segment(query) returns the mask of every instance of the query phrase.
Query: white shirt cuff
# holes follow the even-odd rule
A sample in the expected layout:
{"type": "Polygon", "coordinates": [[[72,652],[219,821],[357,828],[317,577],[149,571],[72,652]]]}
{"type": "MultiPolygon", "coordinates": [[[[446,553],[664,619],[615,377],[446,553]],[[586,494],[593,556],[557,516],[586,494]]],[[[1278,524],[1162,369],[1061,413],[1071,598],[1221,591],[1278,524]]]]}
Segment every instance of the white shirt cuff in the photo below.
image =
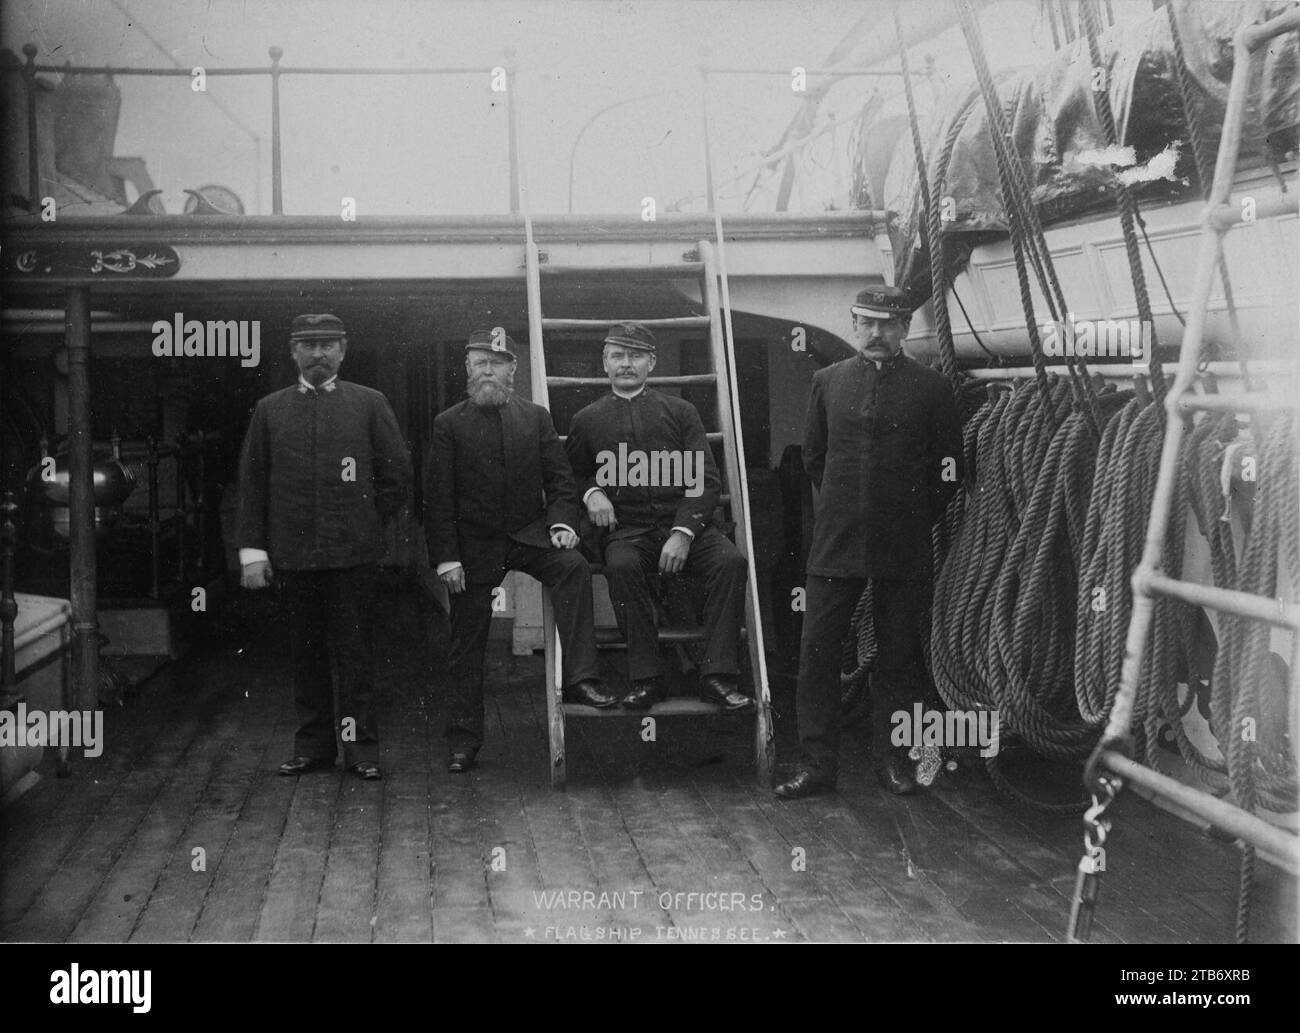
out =
{"type": "Polygon", "coordinates": [[[436,575],[440,577],[445,573],[452,571],[463,565],[458,561],[451,561],[438,564],[436,568],[436,575]]]}
{"type": "Polygon", "coordinates": [[[567,524],[559,523],[550,526],[549,530],[552,534],[557,530],[564,530],[576,535],[576,531],[567,524]]]}
{"type": "Polygon", "coordinates": [[[239,560],[241,567],[254,563],[261,562],[269,562],[269,555],[265,550],[254,548],[239,548],[239,560]]]}
{"type": "Polygon", "coordinates": [[[587,490],[584,494],[582,498],[583,503],[585,504],[593,493],[598,491],[603,493],[603,488],[596,486],[587,490]]]}
{"type": "Polygon", "coordinates": [[[674,531],[680,531],[687,535],[689,539],[693,541],[695,537],[695,533],[688,528],[681,526],[676,526],[671,529],[674,531]]]}

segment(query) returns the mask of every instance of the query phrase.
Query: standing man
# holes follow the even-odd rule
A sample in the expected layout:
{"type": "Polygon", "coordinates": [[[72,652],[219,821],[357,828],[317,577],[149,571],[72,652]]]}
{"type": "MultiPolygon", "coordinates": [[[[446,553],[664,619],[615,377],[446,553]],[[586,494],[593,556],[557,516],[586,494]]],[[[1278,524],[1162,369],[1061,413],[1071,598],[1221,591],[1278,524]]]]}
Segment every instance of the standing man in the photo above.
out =
{"type": "Polygon", "coordinates": [[[345,768],[366,780],[380,780],[377,722],[373,696],[371,623],[377,562],[384,554],[383,524],[407,501],[413,476],[409,455],[392,409],[381,392],[337,379],[347,344],[343,323],[331,313],[296,316],[290,330],[290,351],[299,371],[298,382],[258,401],[241,452],[237,537],[244,588],[263,590],[275,579],[289,615],[295,703],[299,722],[293,758],[279,767],[280,775],[296,775],[335,764],[336,734],[342,738],[345,768]],[[331,680],[331,660],[338,676],[338,710],[331,680]]]}
{"type": "Polygon", "coordinates": [[[468,398],[437,416],[425,475],[431,514],[426,522],[430,561],[450,594],[449,688],[446,703],[446,733],[449,743],[449,772],[464,772],[472,766],[484,737],[484,661],[491,620],[493,592],[508,570],[522,570],[550,589],[562,650],[565,701],[601,708],[616,705],[617,699],[605,693],[599,679],[589,565],[576,547],[579,511],[572,473],[547,409],[515,396],[513,385],[516,363],[513,341],[499,329],[471,333],[467,346],[468,398]]]}
{"type": "Polygon", "coordinates": [[[621,701],[628,709],[645,710],[664,698],[654,602],[647,579],[650,573],[699,575],[705,581],[704,652],[700,664],[700,698],[733,713],[753,708],[753,700],[738,690],[739,637],[744,609],[748,564],[732,543],[710,523],[720,492],[720,480],[699,414],[689,402],[645,387],[656,362],[656,341],[651,330],[636,322],[613,326],[604,342],[603,363],[613,391],[575,414],[565,445],[593,525],[609,530],[604,558],[611,599],[627,641],[630,693],[621,701]],[[654,476],[655,468],[681,476],[654,476]]]}
{"type": "Polygon", "coordinates": [[[803,465],[820,494],[807,566],[806,603],[796,701],[801,757],[795,776],[774,789],[778,798],[799,798],[834,789],[838,769],[841,646],[868,578],[873,579],[874,625],[879,657],[871,680],[873,761],[880,785],[897,795],[914,791],[916,782],[905,749],[890,745],[891,715],[923,699],[926,680],[920,635],[932,588],[930,531],[959,485],[962,442],[959,417],[950,387],[942,375],[902,354],[912,308],[906,291],[882,284],[859,292],[851,309],[855,356],[818,371],[813,377],[803,449],[803,465]]]}

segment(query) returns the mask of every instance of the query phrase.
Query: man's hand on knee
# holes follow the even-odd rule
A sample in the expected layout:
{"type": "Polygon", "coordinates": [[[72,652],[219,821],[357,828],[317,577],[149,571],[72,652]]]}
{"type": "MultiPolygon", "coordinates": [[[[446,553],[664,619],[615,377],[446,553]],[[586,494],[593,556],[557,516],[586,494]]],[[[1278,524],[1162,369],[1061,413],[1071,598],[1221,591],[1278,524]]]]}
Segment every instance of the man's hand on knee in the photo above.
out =
{"type": "Polygon", "coordinates": [[[573,549],[578,544],[578,537],[570,528],[557,526],[550,529],[550,540],[553,547],[559,549],[573,549]]]}
{"type": "Polygon", "coordinates": [[[270,586],[273,576],[273,572],[270,562],[264,560],[250,563],[242,566],[241,571],[241,584],[243,588],[257,590],[264,589],[270,586]]]}
{"type": "Polygon", "coordinates": [[[586,504],[589,518],[596,527],[608,529],[615,529],[618,524],[613,505],[602,491],[594,490],[587,496],[586,504]]]}
{"type": "Polygon", "coordinates": [[[680,531],[674,531],[666,541],[661,551],[659,561],[659,569],[661,573],[670,574],[677,574],[681,572],[689,555],[692,540],[688,535],[680,531]]]}

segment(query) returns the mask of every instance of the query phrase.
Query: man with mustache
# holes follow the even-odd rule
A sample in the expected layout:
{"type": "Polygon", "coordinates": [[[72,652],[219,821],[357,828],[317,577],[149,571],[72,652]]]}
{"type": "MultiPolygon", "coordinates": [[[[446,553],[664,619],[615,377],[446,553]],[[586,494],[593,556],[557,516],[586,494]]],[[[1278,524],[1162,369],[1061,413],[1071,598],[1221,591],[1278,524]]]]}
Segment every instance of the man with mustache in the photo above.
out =
{"type": "Polygon", "coordinates": [[[879,284],[860,291],[851,307],[854,356],[820,370],[813,377],[803,448],[804,469],[820,492],[807,566],[806,606],[795,704],[801,755],[795,776],[774,788],[778,798],[800,798],[834,789],[838,768],[841,648],[859,597],[871,577],[874,627],[879,656],[871,679],[873,760],[879,784],[893,794],[911,793],[917,784],[905,748],[891,745],[891,715],[923,699],[927,683],[919,635],[931,597],[931,530],[960,484],[962,434],[952,390],[943,376],[902,354],[913,307],[905,290],[879,284]]]}
{"type": "Polygon", "coordinates": [[[429,558],[450,595],[449,686],[445,706],[450,772],[469,771],[484,740],[484,661],[491,620],[493,593],[508,570],[521,570],[542,582],[550,591],[561,642],[565,701],[603,708],[618,702],[605,693],[599,679],[589,565],[576,547],[579,510],[572,472],[547,410],[517,396],[512,389],[516,365],[513,341],[500,328],[472,333],[467,344],[468,398],[437,416],[426,470],[429,558]]]}
{"type": "Polygon", "coordinates": [[[653,596],[648,581],[650,574],[699,576],[705,584],[703,653],[699,662],[699,696],[729,714],[753,709],[753,699],[738,689],[739,643],[748,573],[746,560],[726,536],[711,524],[722,486],[700,416],[689,401],[648,388],[646,382],[656,363],[657,342],[651,330],[638,322],[615,325],[604,340],[603,361],[612,391],[574,415],[566,445],[592,524],[609,532],[604,557],[611,600],[628,645],[628,677],[632,688],[622,702],[627,709],[646,710],[665,698],[653,596]],[[619,453],[623,451],[681,457],[691,456],[701,481],[688,493],[682,484],[641,484],[639,478],[612,484],[597,475],[602,462],[619,453]]]}
{"type": "Polygon", "coordinates": [[[343,323],[333,314],[308,314],[293,319],[290,336],[291,353],[300,373],[296,384],[263,398],[256,406],[243,445],[236,535],[245,589],[263,590],[274,580],[289,614],[295,702],[299,722],[293,758],[279,767],[280,774],[292,776],[335,765],[336,735],[342,740],[345,768],[367,781],[382,779],[373,691],[371,622],[377,562],[386,550],[381,527],[407,501],[413,476],[408,450],[390,405],[380,392],[337,378],[348,345],[343,323]],[[335,711],[331,661],[338,675],[338,706],[335,711]]]}

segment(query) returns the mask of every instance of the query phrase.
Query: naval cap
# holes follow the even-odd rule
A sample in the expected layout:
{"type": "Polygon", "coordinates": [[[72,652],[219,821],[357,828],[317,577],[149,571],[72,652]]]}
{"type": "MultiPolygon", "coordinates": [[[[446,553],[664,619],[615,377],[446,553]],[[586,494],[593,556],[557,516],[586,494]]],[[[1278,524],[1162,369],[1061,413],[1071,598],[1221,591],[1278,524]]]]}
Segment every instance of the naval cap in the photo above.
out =
{"type": "Polygon", "coordinates": [[[466,351],[479,350],[489,352],[507,357],[512,360],[516,360],[515,343],[502,328],[498,327],[489,330],[475,330],[470,334],[466,344],[466,351]]]}
{"type": "Polygon", "coordinates": [[[624,322],[611,327],[604,340],[604,344],[621,346],[648,352],[652,354],[656,353],[656,338],[650,329],[639,323],[633,322],[624,322]]]}
{"type": "Polygon", "coordinates": [[[329,339],[342,338],[346,336],[344,325],[338,317],[329,313],[300,314],[293,319],[289,336],[291,341],[311,339],[329,339]]]}
{"type": "Polygon", "coordinates": [[[859,291],[851,308],[851,314],[879,319],[909,318],[914,308],[910,294],[906,291],[897,287],[881,284],[870,286],[859,291]]]}

